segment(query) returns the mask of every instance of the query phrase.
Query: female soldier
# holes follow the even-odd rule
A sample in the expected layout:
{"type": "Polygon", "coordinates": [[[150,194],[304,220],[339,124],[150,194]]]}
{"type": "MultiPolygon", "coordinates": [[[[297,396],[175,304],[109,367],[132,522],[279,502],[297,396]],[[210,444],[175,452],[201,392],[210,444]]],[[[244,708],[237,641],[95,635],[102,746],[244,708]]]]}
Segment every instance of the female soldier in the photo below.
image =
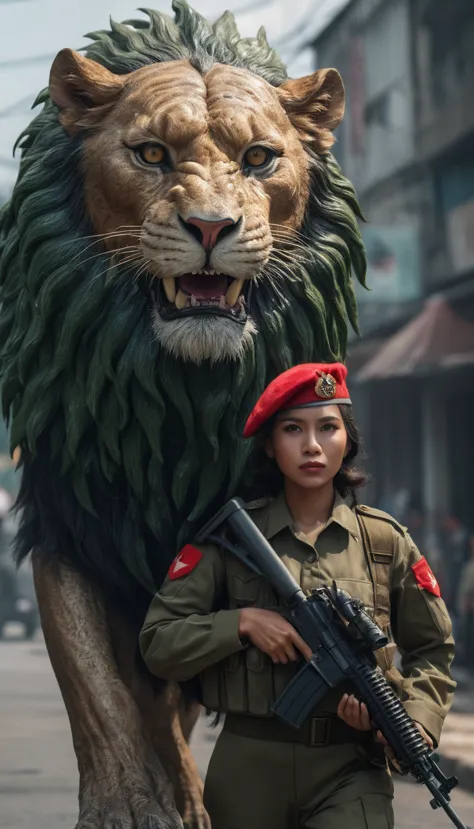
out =
{"type": "MultiPolygon", "coordinates": [[[[200,674],[203,705],[227,714],[212,757],[206,780],[204,799],[214,829],[381,829],[393,827],[392,782],[384,751],[372,730],[367,709],[354,698],[350,687],[330,691],[298,732],[273,718],[270,708],[298,669],[297,660],[311,657],[309,648],[285,617],[285,612],[268,583],[223,548],[186,545],[171,565],[167,579],[152,603],[141,634],[141,651],[150,670],[161,678],[183,681],[200,674]]],[[[283,373],[266,388],[247,421],[244,437],[259,434],[271,467],[266,491],[272,498],[248,505],[253,519],[305,592],[336,580],[339,587],[359,598],[401,651],[403,676],[391,665],[395,644],[379,654],[380,664],[429,744],[437,744],[454,687],[449,670],[453,652],[450,620],[432,572],[404,529],[390,516],[372,508],[356,506],[352,488],[364,478],[350,466],[358,451],[359,439],[351,413],[345,366],[337,364],[302,364],[283,373]]]]}

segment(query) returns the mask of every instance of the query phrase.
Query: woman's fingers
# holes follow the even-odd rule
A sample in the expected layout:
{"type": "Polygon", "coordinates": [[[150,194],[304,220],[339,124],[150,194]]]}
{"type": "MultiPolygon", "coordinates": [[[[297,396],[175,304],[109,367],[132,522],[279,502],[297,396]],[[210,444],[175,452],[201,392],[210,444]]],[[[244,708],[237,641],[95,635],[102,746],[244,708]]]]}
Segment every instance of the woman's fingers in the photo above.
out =
{"type": "Polygon", "coordinates": [[[298,657],[298,654],[296,649],[291,641],[289,641],[285,643],[285,653],[289,660],[293,661],[297,661],[298,657]]]}
{"type": "Polygon", "coordinates": [[[430,735],[426,732],[424,728],[419,722],[415,721],[414,722],[415,726],[417,727],[425,741],[432,750],[434,748],[434,744],[432,739],[430,735]]]}
{"type": "Polygon", "coordinates": [[[361,722],[362,724],[363,730],[371,730],[371,720],[366,704],[361,702],[360,707],[361,722]]]}
{"type": "MultiPolygon", "coordinates": [[[[388,743],[381,731],[377,731],[376,736],[376,741],[384,745],[385,753],[397,770],[401,772],[401,768],[396,758],[394,750],[388,743]]],[[[432,739],[418,722],[414,721],[414,723],[426,741],[429,747],[433,749],[433,743],[432,739]]]]}
{"type": "Polygon", "coordinates": [[[290,636],[291,642],[298,650],[302,654],[306,661],[310,660],[312,656],[312,650],[308,645],[297,632],[293,627],[290,632],[290,636]]]}
{"type": "Polygon", "coordinates": [[[352,695],[344,694],[339,703],[337,710],[338,716],[346,722],[349,726],[358,730],[371,730],[371,724],[369,712],[365,704],[360,702],[352,695]]]}
{"type": "Polygon", "coordinates": [[[341,699],[338,705],[337,711],[337,715],[342,719],[344,720],[345,718],[345,710],[347,702],[349,698],[349,694],[344,694],[341,699]]]}

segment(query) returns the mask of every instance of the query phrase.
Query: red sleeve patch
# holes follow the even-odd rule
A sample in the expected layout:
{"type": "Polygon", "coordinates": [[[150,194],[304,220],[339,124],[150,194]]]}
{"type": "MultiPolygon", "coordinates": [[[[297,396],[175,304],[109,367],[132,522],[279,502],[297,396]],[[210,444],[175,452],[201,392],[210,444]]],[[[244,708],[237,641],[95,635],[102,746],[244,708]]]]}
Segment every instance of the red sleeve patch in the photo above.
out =
{"type": "Polygon", "coordinates": [[[169,580],[174,580],[190,573],[197,565],[203,556],[202,552],[194,546],[186,544],[171,564],[168,573],[169,580]]]}
{"type": "Polygon", "coordinates": [[[414,565],[412,565],[412,570],[419,586],[424,589],[439,597],[441,596],[440,588],[438,583],[425,557],[424,556],[414,565]]]}

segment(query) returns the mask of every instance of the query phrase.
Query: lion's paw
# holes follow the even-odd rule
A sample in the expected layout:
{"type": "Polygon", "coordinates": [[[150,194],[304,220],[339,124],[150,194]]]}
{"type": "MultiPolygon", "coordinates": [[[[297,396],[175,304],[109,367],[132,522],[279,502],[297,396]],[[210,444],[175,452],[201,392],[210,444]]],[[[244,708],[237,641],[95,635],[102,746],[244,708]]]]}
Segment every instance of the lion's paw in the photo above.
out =
{"type": "Polygon", "coordinates": [[[110,780],[83,782],[81,786],[79,819],[75,829],[183,829],[183,822],[169,795],[164,794],[160,797],[155,797],[152,785],[141,780],[139,784],[134,774],[134,780],[122,781],[122,785],[117,785],[116,780],[112,785],[110,780]]]}

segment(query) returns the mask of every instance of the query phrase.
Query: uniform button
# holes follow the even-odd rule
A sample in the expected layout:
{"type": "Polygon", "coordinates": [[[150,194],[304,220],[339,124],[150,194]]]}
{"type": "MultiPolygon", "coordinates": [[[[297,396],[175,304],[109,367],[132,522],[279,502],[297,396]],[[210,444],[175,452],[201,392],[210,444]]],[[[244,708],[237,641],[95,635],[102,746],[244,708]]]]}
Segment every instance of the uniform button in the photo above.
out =
{"type": "Polygon", "coordinates": [[[315,562],[316,561],[316,557],[314,554],[310,554],[307,559],[307,562],[311,564],[315,562]]]}

